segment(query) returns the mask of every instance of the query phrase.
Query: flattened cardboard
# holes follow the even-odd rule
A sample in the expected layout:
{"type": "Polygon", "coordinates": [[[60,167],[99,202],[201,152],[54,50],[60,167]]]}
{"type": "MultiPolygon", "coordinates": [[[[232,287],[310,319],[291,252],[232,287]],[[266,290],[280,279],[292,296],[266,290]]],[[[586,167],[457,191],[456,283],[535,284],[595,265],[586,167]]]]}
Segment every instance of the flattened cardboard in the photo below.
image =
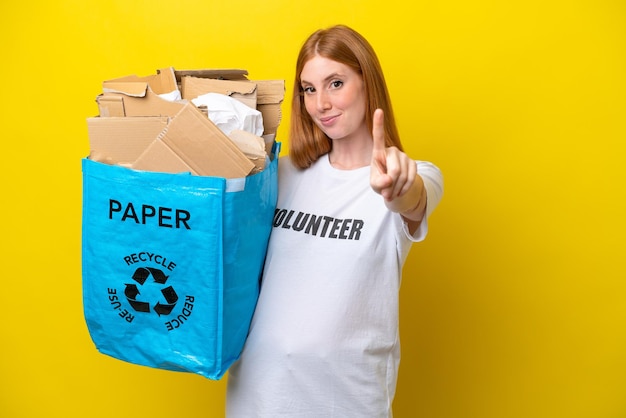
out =
{"type": "Polygon", "coordinates": [[[282,102],[284,98],[285,92],[285,84],[284,80],[255,80],[254,83],[256,83],[258,92],[257,95],[257,104],[278,104],[282,102]]]}
{"type": "Polygon", "coordinates": [[[282,119],[281,106],[284,99],[285,91],[285,84],[284,80],[256,80],[257,88],[257,109],[263,114],[264,134],[266,135],[271,134],[275,135],[282,119]]]}
{"type": "Polygon", "coordinates": [[[247,176],[255,166],[222,131],[197,109],[193,104],[189,103],[171,120],[160,139],[168,146],[196,173],[203,176],[218,176],[226,178],[238,178],[247,176]]]}
{"type": "Polygon", "coordinates": [[[132,75],[102,82],[103,92],[96,100],[99,107],[100,116],[104,117],[121,116],[131,117],[136,116],[175,116],[185,104],[178,102],[173,102],[162,98],[158,95],[178,90],[178,86],[173,67],[158,70],[156,75],[141,77],[132,75]]]}
{"type": "Polygon", "coordinates": [[[253,82],[240,80],[236,81],[230,80],[224,80],[205,78],[201,78],[190,76],[186,76],[181,79],[181,91],[183,99],[191,100],[208,93],[216,93],[229,96],[240,101],[253,109],[257,109],[257,85],[253,82]]]}
{"type": "Polygon", "coordinates": [[[146,171],[172,173],[173,174],[187,172],[198,174],[188,165],[161,140],[157,139],[150,144],[131,166],[133,169],[146,171]]]}
{"type": "Polygon", "coordinates": [[[280,106],[285,95],[284,81],[274,80],[249,81],[245,70],[204,69],[175,71],[171,68],[159,70],[156,75],[145,77],[129,76],[103,82],[103,92],[97,99],[101,117],[88,118],[90,143],[93,154],[122,165],[142,170],[177,173],[188,172],[198,175],[237,178],[245,177],[259,167],[254,164],[201,110],[187,100],[174,102],[161,98],[158,94],[170,93],[179,87],[185,77],[200,78],[183,82],[189,87],[188,81],[201,85],[210,78],[208,85],[238,86],[229,88],[245,96],[252,92],[256,98],[256,107],[263,115],[266,152],[273,143],[281,117],[280,106]]]}
{"type": "Polygon", "coordinates": [[[178,89],[178,86],[174,69],[171,67],[159,69],[156,74],[148,76],[141,77],[134,75],[109,80],[103,82],[103,92],[123,92],[129,95],[133,89],[128,85],[135,85],[134,89],[134,93],[140,97],[142,92],[146,90],[145,85],[149,86],[156,95],[169,93],[178,89]]]}
{"type": "Polygon", "coordinates": [[[177,82],[181,83],[182,77],[189,76],[203,78],[207,78],[227,80],[247,80],[248,70],[238,69],[195,69],[193,70],[176,70],[174,71],[177,82]]]}
{"type": "Polygon", "coordinates": [[[118,95],[99,95],[96,99],[99,109],[99,116],[104,118],[109,117],[124,117],[125,115],[124,104],[123,97],[118,95]]]}
{"type": "Polygon", "coordinates": [[[97,152],[106,156],[115,164],[129,164],[135,161],[165,128],[169,122],[169,117],[139,117],[135,118],[119,117],[92,117],[87,119],[90,148],[92,152],[97,152]]]}
{"type": "Polygon", "coordinates": [[[116,92],[106,92],[96,98],[101,117],[120,116],[132,117],[139,116],[168,116],[173,117],[184,107],[185,103],[168,101],[155,94],[146,83],[129,83],[125,84],[129,92],[122,91],[116,92]],[[144,89],[142,97],[134,94],[139,90],[136,86],[143,86],[144,89]]]}

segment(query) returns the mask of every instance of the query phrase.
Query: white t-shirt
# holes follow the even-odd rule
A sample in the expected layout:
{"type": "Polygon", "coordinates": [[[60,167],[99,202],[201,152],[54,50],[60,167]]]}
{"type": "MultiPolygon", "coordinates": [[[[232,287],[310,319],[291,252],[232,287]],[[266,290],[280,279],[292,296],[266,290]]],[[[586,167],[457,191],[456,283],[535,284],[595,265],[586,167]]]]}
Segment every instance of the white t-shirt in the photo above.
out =
{"type": "MultiPolygon", "coordinates": [[[[427,221],[423,221],[414,236],[410,236],[401,215],[387,211],[382,198],[370,188],[370,167],[353,170],[337,170],[331,166],[327,156],[322,156],[311,168],[301,171],[292,166],[288,156],[281,158],[279,168],[279,194],[258,303],[242,356],[229,370],[226,412],[229,418],[261,418],[390,417],[399,361],[398,305],[401,271],[412,242],[422,240],[427,233],[427,221]]],[[[441,172],[428,162],[418,162],[418,172],[424,180],[428,195],[428,215],[440,200],[442,188],[441,172]]]]}

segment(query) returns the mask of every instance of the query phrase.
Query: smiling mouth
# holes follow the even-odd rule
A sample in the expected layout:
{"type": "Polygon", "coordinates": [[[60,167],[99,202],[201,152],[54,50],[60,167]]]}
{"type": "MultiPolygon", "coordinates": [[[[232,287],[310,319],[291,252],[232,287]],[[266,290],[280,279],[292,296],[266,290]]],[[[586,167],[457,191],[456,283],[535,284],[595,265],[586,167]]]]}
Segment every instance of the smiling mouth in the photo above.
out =
{"type": "Polygon", "coordinates": [[[338,115],[334,115],[336,116],[332,116],[321,118],[319,119],[320,123],[326,126],[332,124],[338,117],[338,115]]]}

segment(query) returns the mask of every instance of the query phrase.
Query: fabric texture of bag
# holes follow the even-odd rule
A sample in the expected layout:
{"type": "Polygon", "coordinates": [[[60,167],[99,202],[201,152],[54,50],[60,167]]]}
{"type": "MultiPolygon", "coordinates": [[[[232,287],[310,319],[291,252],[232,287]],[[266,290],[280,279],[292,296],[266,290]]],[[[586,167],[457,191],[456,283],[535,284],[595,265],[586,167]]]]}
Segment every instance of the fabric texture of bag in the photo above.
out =
{"type": "Polygon", "coordinates": [[[241,353],[259,293],[259,283],[276,203],[279,142],[274,147],[274,158],[261,173],[238,179],[231,179],[138,171],[83,159],[82,273],[84,314],[91,338],[101,353],[132,363],[162,369],[195,373],[214,380],[219,380],[241,353]]]}

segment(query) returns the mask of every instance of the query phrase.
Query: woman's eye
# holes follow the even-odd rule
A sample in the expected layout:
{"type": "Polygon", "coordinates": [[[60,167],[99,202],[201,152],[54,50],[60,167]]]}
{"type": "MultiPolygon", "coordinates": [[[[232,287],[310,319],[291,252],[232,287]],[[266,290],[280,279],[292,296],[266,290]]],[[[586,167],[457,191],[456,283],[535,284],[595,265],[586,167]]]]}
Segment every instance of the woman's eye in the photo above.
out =
{"type": "Polygon", "coordinates": [[[314,88],[309,86],[310,87],[303,87],[302,90],[305,94],[311,94],[315,92],[314,88]]]}
{"type": "Polygon", "coordinates": [[[335,80],[331,82],[331,88],[338,88],[342,86],[343,84],[343,82],[339,80],[335,80]]]}

